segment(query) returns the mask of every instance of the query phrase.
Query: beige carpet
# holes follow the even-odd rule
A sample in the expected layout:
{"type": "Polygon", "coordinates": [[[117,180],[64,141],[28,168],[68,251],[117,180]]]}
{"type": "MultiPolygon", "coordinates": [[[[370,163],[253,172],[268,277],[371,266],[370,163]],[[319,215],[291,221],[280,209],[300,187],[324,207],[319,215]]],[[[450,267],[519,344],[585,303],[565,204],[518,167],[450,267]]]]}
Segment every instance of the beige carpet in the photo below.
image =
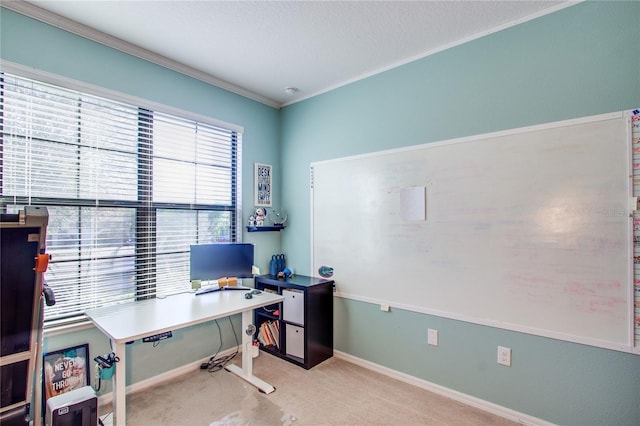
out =
{"type": "MultiPolygon", "coordinates": [[[[127,399],[127,424],[131,426],[147,426],[298,425],[515,425],[518,424],[455,401],[387,377],[340,359],[332,358],[308,371],[263,352],[254,361],[254,374],[277,388],[274,393],[266,395],[227,371],[210,372],[197,370],[179,379],[148,390],[129,395],[127,399]]],[[[100,408],[101,417],[109,410],[109,406],[100,408]]],[[[111,423],[108,416],[105,423],[111,423]]]]}

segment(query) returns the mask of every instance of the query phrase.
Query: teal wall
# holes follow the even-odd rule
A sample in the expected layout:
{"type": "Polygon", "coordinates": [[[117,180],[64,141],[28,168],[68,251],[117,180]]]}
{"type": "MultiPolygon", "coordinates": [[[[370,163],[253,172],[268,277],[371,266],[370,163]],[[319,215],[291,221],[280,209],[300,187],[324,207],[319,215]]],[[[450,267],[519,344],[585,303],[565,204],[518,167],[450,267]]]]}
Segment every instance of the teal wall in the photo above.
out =
{"type": "MultiPolygon", "coordinates": [[[[251,100],[148,62],[5,9],[0,7],[0,58],[14,63],[122,93],[244,127],[243,139],[242,190],[243,219],[248,219],[253,205],[253,163],[258,162],[272,164],[277,171],[280,167],[279,135],[280,129],[279,110],[251,100]]],[[[278,233],[249,233],[245,232],[244,241],[256,243],[257,266],[267,271],[271,254],[277,253],[280,247],[280,237],[278,233]]],[[[274,191],[274,205],[280,205],[282,194],[278,191],[274,191]]],[[[274,185],[279,188],[282,177],[276,173],[274,185]]]]}
{"type": "MultiPolygon", "coordinates": [[[[300,272],[310,273],[310,211],[309,168],[311,162],[347,156],[640,107],[640,2],[585,2],[447,50],[284,108],[282,112],[282,135],[283,191],[291,225],[283,234],[283,247],[291,264],[300,272]]],[[[377,305],[335,298],[335,348],[355,356],[553,423],[579,425],[640,425],[640,356],[492,328],[398,309],[382,313],[377,305]],[[497,345],[513,348],[513,363],[511,368],[496,365],[497,345]],[[426,345],[427,328],[439,329],[440,347],[426,345]]],[[[391,285],[392,277],[381,277],[378,285],[391,285]]]]}
{"type": "MultiPolygon", "coordinates": [[[[270,255],[283,249],[297,273],[310,273],[310,213],[309,166],[311,162],[536,124],[640,107],[640,2],[585,2],[278,110],[263,105],[4,9],[0,9],[0,57],[12,62],[244,126],[243,197],[245,219],[252,204],[252,164],[258,161],[275,165],[275,201],[289,212],[289,228],[281,233],[245,234],[245,241],[255,242],[259,266],[266,269],[270,255]]],[[[581,425],[631,425],[640,423],[640,357],[616,352],[395,309],[384,314],[377,305],[337,298],[335,302],[335,349],[553,423],[581,425]],[[496,347],[500,345],[513,348],[513,367],[507,368],[496,365],[496,347]],[[426,346],[426,328],[434,328],[440,331],[440,347],[426,346]]],[[[137,342],[127,347],[131,362],[126,376],[131,384],[212,354],[219,345],[216,325],[202,325],[177,332],[157,348],[137,342]]],[[[52,350],[89,341],[92,355],[109,352],[108,340],[93,328],[51,337],[45,341],[45,349],[52,350]]],[[[235,344],[228,320],[222,320],[224,348],[235,344]]]]}
{"type": "MultiPolygon", "coordinates": [[[[247,219],[253,206],[253,163],[258,162],[272,164],[277,171],[280,167],[279,136],[280,129],[279,110],[237,95],[121,52],[5,9],[0,7],[0,53],[2,60],[122,93],[244,127],[243,139],[242,188],[243,219],[247,219]]],[[[212,323],[175,332],[173,338],[164,341],[156,348],[138,341],[126,348],[131,357],[127,370],[127,382],[131,384],[211,355],[219,348],[218,328],[212,323]]],[[[108,339],[94,329],[45,338],[44,351],[53,350],[89,342],[91,357],[110,352],[108,339]]],[[[243,241],[255,243],[256,264],[264,271],[268,271],[270,256],[281,251],[280,233],[244,233],[243,241]]],[[[222,329],[223,350],[236,345],[228,318],[219,321],[222,329]]],[[[240,331],[240,316],[233,317],[236,331],[240,331]]],[[[283,198],[277,190],[274,196],[276,206],[283,198]]],[[[276,176],[275,186],[279,189],[281,177],[276,176]]],[[[110,391],[110,382],[100,392],[110,391]]]]}

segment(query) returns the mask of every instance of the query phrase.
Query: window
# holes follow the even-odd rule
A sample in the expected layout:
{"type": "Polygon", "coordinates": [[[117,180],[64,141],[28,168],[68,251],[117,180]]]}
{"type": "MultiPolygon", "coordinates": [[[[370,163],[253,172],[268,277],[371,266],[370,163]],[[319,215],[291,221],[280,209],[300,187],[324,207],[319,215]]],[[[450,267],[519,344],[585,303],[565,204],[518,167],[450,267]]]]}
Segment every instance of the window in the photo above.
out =
{"type": "Polygon", "coordinates": [[[9,74],[3,72],[0,76],[0,206],[3,212],[14,213],[27,205],[47,206],[49,213],[47,236],[47,251],[52,257],[45,279],[54,291],[57,303],[45,309],[45,321],[79,318],[87,309],[128,301],[170,294],[190,289],[189,272],[189,249],[191,244],[218,242],[234,242],[238,240],[239,158],[242,136],[238,131],[105,98],[9,74]]]}

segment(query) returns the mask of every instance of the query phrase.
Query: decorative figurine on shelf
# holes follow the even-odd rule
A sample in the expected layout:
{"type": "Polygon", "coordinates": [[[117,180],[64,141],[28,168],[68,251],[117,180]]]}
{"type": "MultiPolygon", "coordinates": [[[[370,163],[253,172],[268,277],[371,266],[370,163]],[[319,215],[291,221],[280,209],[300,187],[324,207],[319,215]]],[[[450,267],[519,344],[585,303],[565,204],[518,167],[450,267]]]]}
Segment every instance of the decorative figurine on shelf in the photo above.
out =
{"type": "Polygon", "coordinates": [[[256,219],[254,215],[251,215],[248,220],[248,226],[256,226],[256,219]]]}
{"type": "Polygon", "coordinates": [[[284,227],[286,221],[288,216],[284,210],[277,211],[279,210],[272,209],[272,211],[269,215],[269,217],[274,225],[275,226],[284,227]]]}
{"type": "Polygon", "coordinates": [[[267,215],[267,211],[264,207],[260,207],[256,209],[255,216],[255,225],[258,226],[264,226],[264,222],[267,215]]]}

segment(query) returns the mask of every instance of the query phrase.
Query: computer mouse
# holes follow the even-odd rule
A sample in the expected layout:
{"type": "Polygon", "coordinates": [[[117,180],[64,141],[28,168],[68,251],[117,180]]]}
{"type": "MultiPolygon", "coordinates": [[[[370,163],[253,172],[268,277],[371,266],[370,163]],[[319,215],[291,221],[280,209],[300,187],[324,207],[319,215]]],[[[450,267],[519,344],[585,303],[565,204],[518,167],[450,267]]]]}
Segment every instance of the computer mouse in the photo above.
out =
{"type": "Polygon", "coordinates": [[[250,293],[245,293],[244,297],[247,299],[249,299],[253,298],[253,295],[249,292],[250,293]]]}

